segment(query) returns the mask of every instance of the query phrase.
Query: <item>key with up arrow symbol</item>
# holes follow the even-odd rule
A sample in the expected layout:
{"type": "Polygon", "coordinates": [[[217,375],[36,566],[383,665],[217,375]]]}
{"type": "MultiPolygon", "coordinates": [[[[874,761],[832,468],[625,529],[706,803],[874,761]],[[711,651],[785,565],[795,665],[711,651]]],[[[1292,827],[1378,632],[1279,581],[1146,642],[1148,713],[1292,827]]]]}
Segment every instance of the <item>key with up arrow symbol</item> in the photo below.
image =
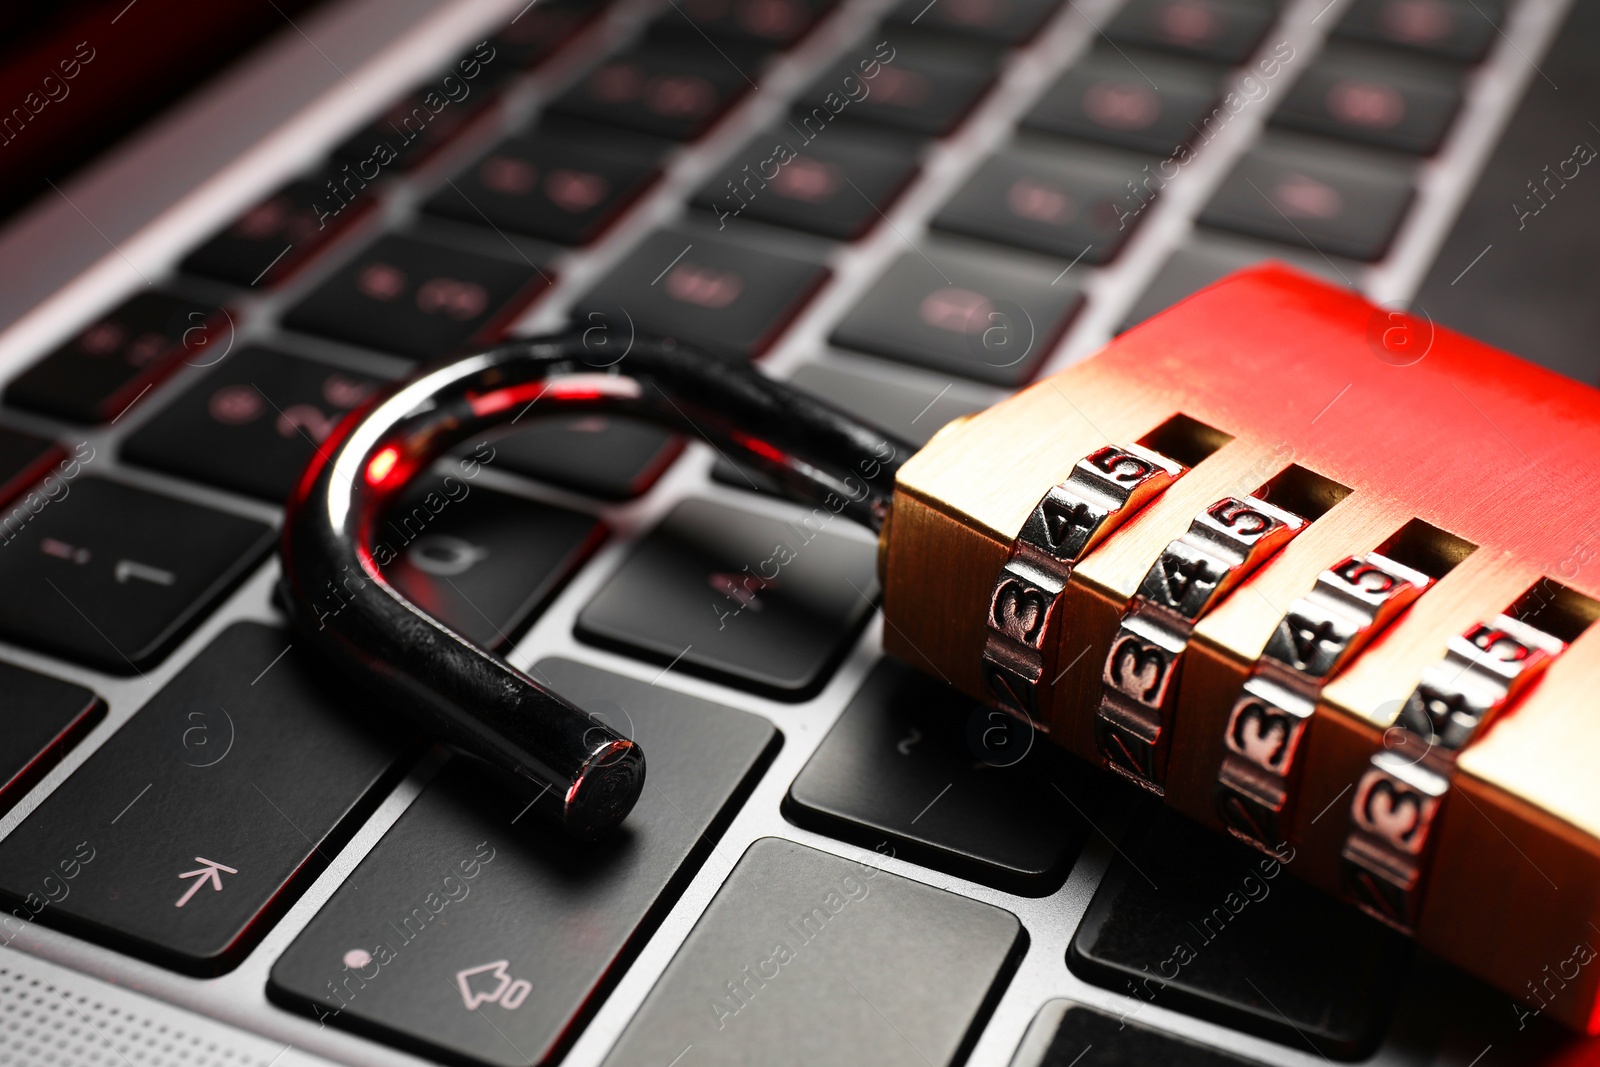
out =
{"type": "Polygon", "coordinates": [[[186,973],[212,975],[228,970],[248,953],[372,809],[398,771],[404,740],[366,727],[376,707],[279,628],[242,621],[225,630],[97,749],[0,843],[0,897],[7,912],[38,891],[40,871],[57,870],[64,846],[86,841],[95,856],[72,881],[70,894],[50,902],[37,919],[186,973]]]}
{"type": "Polygon", "coordinates": [[[179,879],[195,879],[184,894],[178,900],[174,906],[182,908],[189,902],[200,888],[209,882],[215,891],[221,892],[223,888],[221,873],[236,874],[240,872],[236,869],[215,861],[196,856],[195,862],[202,864],[201,868],[180,874],[179,879]]]}

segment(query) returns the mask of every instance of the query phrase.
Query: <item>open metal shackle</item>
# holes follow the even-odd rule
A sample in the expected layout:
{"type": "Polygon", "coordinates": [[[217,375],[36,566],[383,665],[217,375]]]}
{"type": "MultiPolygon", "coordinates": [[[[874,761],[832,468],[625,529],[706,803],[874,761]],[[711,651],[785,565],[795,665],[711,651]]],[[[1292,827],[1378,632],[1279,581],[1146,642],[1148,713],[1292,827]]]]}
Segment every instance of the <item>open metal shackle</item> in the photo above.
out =
{"type": "Polygon", "coordinates": [[[710,441],[717,449],[773,477],[793,496],[822,504],[879,532],[887,519],[896,472],[912,447],[753,369],[671,341],[636,338],[621,359],[574,333],[509,342],[436,365],[350,414],[321,447],[289,501],[281,546],[283,600],[297,626],[331,659],[366,686],[375,688],[422,729],[524,780],[534,793],[534,807],[577,839],[595,839],[622,822],[643,789],[645,760],[640,746],[428,614],[384,580],[372,545],[386,506],[455,447],[507,430],[525,417],[599,413],[640,419],[710,441]]]}

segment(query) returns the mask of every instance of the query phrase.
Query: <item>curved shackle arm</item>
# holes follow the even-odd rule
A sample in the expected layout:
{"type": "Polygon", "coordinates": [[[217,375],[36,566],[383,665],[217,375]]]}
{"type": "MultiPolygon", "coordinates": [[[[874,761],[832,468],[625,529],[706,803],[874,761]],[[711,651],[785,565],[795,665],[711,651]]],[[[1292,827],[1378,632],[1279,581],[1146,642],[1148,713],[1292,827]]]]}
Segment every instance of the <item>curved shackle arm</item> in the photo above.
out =
{"type": "Polygon", "coordinates": [[[281,546],[284,601],[299,628],[332,660],[392,701],[422,729],[526,780],[537,795],[535,806],[578,839],[598,838],[624,819],[643,788],[644,756],[638,745],[437,620],[390,585],[380,573],[385,548],[374,539],[385,505],[455,446],[481,439],[526,415],[601,413],[637,418],[709,440],[720,450],[772,475],[794,495],[830,506],[878,532],[887,518],[895,474],[911,447],[745,365],[735,365],[669,341],[637,339],[624,357],[608,367],[574,334],[514,341],[435,366],[370,403],[341,423],[307,470],[289,503],[281,546]]]}

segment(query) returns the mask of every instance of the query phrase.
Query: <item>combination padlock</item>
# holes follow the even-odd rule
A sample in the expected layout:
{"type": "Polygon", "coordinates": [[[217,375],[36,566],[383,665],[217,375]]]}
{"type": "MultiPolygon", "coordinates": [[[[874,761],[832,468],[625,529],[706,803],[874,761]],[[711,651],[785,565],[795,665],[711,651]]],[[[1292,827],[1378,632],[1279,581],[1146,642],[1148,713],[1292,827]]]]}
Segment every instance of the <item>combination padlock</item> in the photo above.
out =
{"type": "Polygon", "coordinates": [[[1596,1030],[1600,969],[1588,966],[1600,941],[1600,721],[1590,703],[1600,687],[1600,582],[1591,541],[1600,525],[1600,447],[1600,394],[1493,349],[1275,266],[1235,275],[1118,338],[1102,352],[942,430],[919,452],[759,374],[665,342],[639,342],[621,361],[589,361],[579,337],[515,342],[438,366],[353,415],[326,445],[292,501],[283,547],[286,599],[319,648],[389,691],[427,729],[529,780],[549,816],[580,837],[601,834],[625,817],[642,787],[645,760],[635,744],[429,617],[383,581],[367,544],[376,512],[417,470],[528,406],[640,416],[706,439],[771,474],[798,496],[878,530],[884,647],[1218,831],[1248,843],[1461,966],[1575,1027],[1596,1030]],[[1411,330],[1418,355],[1396,361],[1383,331],[1411,330]]]}

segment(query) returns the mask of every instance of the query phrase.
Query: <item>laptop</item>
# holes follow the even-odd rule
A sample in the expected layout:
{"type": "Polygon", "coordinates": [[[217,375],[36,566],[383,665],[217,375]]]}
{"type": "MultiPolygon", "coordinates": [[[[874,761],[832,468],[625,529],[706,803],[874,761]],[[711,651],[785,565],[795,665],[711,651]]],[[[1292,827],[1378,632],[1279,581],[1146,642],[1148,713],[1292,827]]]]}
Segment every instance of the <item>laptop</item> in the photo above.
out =
{"type": "Polygon", "coordinates": [[[502,337],[582,328],[619,361],[640,334],[669,334],[790,381],[917,443],[1238,268],[1277,259],[1374,300],[1374,359],[1425,359],[1426,336],[1387,337],[1397,322],[1452,327],[1593,385],[1596,111],[1600,12],[1569,0],[332,0],[217,12],[161,0],[117,0],[8,12],[0,92],[0,693],[0,1063],[27,1065],[572,1064],[1244,1065],[1577,1063],[1593,1050],[1539,1014],[1539,983],[1514,1001],[1293,877],[1293,867],[1216,838],[941,684],[882,656],[873,538],[795,507],[705,441],[599,416],[542,420],[535,408],[427,472],[385,518],[386,577],[419,605],[641,742],[650,758],[645,794],[618,834],[594,846],[565,842],[473,761],[414,735],[390,707],[324,666],[275,601],[281,503],[341,417],[426,362],[502,337]]]}

